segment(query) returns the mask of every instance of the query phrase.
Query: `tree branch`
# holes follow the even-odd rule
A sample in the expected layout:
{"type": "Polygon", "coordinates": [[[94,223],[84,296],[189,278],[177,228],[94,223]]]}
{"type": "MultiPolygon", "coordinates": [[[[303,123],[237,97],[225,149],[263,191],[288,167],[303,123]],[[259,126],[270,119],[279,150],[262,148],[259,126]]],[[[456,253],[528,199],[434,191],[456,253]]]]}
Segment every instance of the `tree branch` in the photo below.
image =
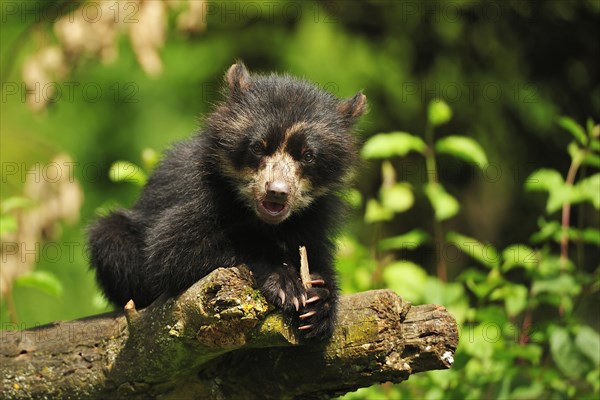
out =
{"type": "Polygon", "coordinates": [[[459,337],[455,320],[442,306],[429,305],[413,307],[388,289],[341,296],[336,329],[330,343],[298,345],[290,324],[264,300],[247,267],[217,269],[176,298],[162,298],[140,312],[130,302],[124,312],[111,313],[68,322],[59,322],[24,331],[2,331],[0,343],[1,392],[8,398],[36,398],[45,397],[78,398],[201,398],[228,399],[327,398],[379,382],[401,382],[417,371],[450,368],[459,337]]]}

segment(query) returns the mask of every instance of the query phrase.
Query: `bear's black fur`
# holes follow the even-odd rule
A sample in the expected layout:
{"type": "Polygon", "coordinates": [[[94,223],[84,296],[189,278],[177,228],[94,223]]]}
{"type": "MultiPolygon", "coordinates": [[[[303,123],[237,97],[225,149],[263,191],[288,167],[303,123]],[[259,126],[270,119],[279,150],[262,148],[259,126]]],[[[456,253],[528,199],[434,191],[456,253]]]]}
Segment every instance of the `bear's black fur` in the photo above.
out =
{"type": "Polygon", "coordinates": [[[97,280],[110,301],[122,307],[131,298],[138,307],[145,307],[162,294],[174,295],[190,286],[216,268],[245,264],[249,266],[268,301],[294,316],[302,338],[328,339],[333,329],[338,292],[333,265],[334,244],[331,236],[340,222],[343,205],[337,194],[345,185],[356,160],[355,141],[350,131],[354,122],[366,108],[366,98],[362,93],[343,101],[307,82],[284,75],[250,75],[243,64],[234,64],[227,72],[226,100],[206,119],[204,130],[188,140],[177,144],[167,153],[150,178],[133,209],[115,211],[91,225],[88,232],[92,267],[96,268],[97,280]],[[314,288],[305,290],[299,278],[299,246],[306,246],[314,288]]]}

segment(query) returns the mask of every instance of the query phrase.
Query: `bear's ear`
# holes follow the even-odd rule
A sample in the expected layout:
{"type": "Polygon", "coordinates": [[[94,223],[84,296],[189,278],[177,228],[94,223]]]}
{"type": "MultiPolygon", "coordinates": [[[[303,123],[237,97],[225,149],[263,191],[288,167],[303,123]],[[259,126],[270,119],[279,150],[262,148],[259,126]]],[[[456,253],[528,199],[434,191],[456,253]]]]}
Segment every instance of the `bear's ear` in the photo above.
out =
{"type": "Polygon", "coordinates": [[[366,96],[362,92],[358,92],[356,95],[349,99],[344,100],[338,103],[337,108],[338,111],[347,122],[349,126],[360,116],[367,111],[367,107],[366,96]]]}
{"type": "Polygon", "coordinates": [[[243,63],[238,61],[237,63],[232,65],[228,70],[226,74],[226,79],[231,93],[237,93],[245,90],[250,84],[250,76],[248,71],[243,63]]]}

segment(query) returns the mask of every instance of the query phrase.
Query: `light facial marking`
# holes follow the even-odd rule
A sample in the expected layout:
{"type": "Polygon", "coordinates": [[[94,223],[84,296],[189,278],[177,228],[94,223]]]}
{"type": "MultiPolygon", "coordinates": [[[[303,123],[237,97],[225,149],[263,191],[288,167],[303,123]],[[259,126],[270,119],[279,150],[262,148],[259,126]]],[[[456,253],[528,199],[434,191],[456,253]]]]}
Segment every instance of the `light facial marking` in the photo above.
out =
{"type": "Polygon", "coordinates": [[[300,121],[295,123],[285,130],[284,134],[283,139],[281,143],[280,144],[280,149],[284,149],[289,141],[290,138],[295,134],[303,130],[305,130],[311,125],[304,121],[300,121]]]}
{"type": "Polygon", "coordinates": [[[285,181],[289,185],[290,189],[289,197],[294,197],[300,172],[295,161],[288,153],[281,150],[279,150],[272,155],[264,157],[259,168],[258,174],[260,182],[259,183],[259,189],[264,190],[266,183],[281,180],[285,181]]]}
{"type": "Polygon", "coordinates": [[[225,153],[220,157],[222,170],[235,184],[239,197],[248,207],[254,211],[259,218],[263,218],[260,208],[260,204],[267,199],[267,183],[282,180],[287,183],[289,190],[286,202],[288,210],[277,223],[281,222],[293,213],[306,208],[317,198],[328,193],[329,189],[325,187],[315,187],[310,178],[302,175],[302,162],[295,160],[293,156],[287,152],[287,143],[293,135],[303,130],[315,130],[319,124],[299,122],[292,125],[285,131],[283,140],[273,154],[262,156],[258,168],[248,167],[237,169],[225,153]]]}

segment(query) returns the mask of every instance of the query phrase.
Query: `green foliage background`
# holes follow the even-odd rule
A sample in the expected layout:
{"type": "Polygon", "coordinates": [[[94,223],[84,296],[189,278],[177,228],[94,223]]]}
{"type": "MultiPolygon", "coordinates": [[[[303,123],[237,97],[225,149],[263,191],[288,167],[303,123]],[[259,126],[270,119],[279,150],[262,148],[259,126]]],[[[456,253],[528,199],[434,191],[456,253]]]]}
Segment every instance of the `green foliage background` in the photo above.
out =
{"type": "Polygon", "coordinates": [[[224,70],[236,60],[243,60],[252,71],[284,71],[316,82],[343,98],[363,89],[371,110],[360,123],[364,162],[349,198],[356,207],[341,242],[338,268],[345,293],[389,286],[409,301],[438,303],[447,307],[461,324],[461,341],[452,370],[423,373],[398,386],[388,385],[360,390],[347,398],[597,398],[600,392],[599,243],[598,166],[593,121],[600,121],[600,1],[552,1],[543,2],[495,1],[236,2],[214,3],[204,31],[190,36],[174,30],[175,13],[171,10],[167,40],[160,52],[164,70],[154,79],[141,70],[127,37],[118,38],[118,58],[108,65],[93,59],[80,59],[59,86],[66,90],[65,82],[99,85],[103,93],[93,101],[77,89],[36,114],[26,106],[22,85],[16,95],[8,90],[21,83],[21,69],[26,58],[40,46],[56,41],[51,22],[39,17],[49,1],[3,2],[0,50],[2,70],[1,141],[3,214],[10,215],[5,201],[21,194],[26,170],[49,161],[58,152],[67,152],[77,164],[74,170],[85,196],[79,224],[61,226],[61,235],[52,240],[62,252],[57,256],[42,242],[35,270],[49,273],[15,285],[13,296],[19,323],[10,322],[4,299],[0,308],[2,329],[28,328],[55,320],[77,318],[108,310],[88,270],[83,238],[85,227],[100,208],[111,204],[132,205],[140,187],[111,181],[108,172],[114,162],[122,159],[144,166],[143,149],[163,150],[202,126],[198,120],[218,99],[224,70]],[[568,259],[561,258],[561,208],[571,203],[568,259]],[[573,183],[582,190],[578,195],[561,189],[579,151],[586,154],[573,183]],[[437,174],[437,186],[430,175],[432,160],[437,174]],[[18,166],[18,174],[9,173],[8,166],[18,166]]]}

